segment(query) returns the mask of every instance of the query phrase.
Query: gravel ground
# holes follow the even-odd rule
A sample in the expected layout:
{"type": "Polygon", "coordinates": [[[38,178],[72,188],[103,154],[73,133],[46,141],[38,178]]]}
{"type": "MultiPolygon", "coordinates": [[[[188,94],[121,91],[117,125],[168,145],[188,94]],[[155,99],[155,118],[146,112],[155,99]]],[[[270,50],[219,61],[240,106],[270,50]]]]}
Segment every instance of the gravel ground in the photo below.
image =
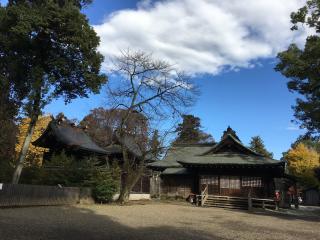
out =
{"type": "Polygon", "coordinates": [[[183,205],[160,203],[152,203],[143,205],[122,206],[110,205],[84,205],[64,207],[42,207],[7,209],[0,209],[0,240],[58,240],[66,239],[89,240],[94,239],[111,240],[115,239],[128,240],[140,239],[165,240],[180,240],[194,239],[201,240],[208,239],[212,240],[217,239],[291,239],[309,239],[320,239],[320,217],[319,212],[306,216],[302,214],[296,215],[261,211],[255,212],[228,210],[213,208],[201,208],[183,205]]]}

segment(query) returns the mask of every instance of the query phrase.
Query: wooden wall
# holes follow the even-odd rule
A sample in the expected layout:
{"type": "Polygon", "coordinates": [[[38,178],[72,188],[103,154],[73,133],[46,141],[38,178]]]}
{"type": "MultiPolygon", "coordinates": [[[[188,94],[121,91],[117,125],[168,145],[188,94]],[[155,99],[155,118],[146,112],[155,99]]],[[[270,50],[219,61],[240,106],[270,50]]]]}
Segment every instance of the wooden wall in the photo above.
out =
{"type": "Polygon", "coordinates": [[[316,206],[320,204],[320,191],[316,189],[308,189],[310,190],[306,190],[303,195],[303,204],[308,205],[314,205],[316,206]]]}
{"type": "Polygon", "coordinates": [[[134,186],[131,191],[131,193],[150,193],[150,176],[148,175],[144,175],[140,177],[140,178],[134,186]]]}
{"type": "Polygon", "coordinates": [[[0,184],[0,207],[32,206],[58,205],[70,205],[79,203],[80,199],[80,188],[72,187],[63,187],[61,188],[57,186],[43,186],[35,185],[13,184],[0,184]]]}
{"type": "Polygon", "coordinates": [[[162,178],[161,183],[161,193],[162,195],[173,196],[177,196],[181,197],[186,198],[193,192],[194,188],[194,180],[193,176],[166,176],[162,178]]]}

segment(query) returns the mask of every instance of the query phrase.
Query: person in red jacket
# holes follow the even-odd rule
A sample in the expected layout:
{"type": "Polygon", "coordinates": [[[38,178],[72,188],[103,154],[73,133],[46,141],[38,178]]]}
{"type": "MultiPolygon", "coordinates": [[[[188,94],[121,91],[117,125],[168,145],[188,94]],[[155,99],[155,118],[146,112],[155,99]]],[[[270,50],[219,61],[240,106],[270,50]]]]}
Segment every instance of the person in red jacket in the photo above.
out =
{"type": "Polygon", "coordinates": [[[276,205],[276,210],[280,209],[279,208],[279,204],[281,199],[280,192],[281,191],[277,190],[276,189],[275,194],[274,200],[276,205]]]}

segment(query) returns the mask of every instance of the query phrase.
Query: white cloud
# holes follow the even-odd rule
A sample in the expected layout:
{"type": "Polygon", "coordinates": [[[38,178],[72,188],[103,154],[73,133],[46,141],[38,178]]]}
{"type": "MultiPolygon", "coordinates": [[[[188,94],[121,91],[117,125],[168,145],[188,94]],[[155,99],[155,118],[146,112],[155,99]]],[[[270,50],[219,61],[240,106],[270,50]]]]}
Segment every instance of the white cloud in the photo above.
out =
{"type": "Polygon", "coordinates": [[[286,130],[291,131],[296,131],[300,130],[299,126],[295,125],[291,123],[290,123],[288,127],[287,126],[286,130]]]}
{"type": "Polygon", "coordinates": [[[254,61],[260,58],[266,58],[275,56],[277,52],[283,49],[293,41],[302,44],[306,36],[306,32],[291,32],[290,13],[296,10],[304,4],[304,0],[199,0],[172,0],[160,1],[152,4],[150,0],[144,0],[137,5],[137,9],[117,11],[110,15],[105,19],[103,24],[94,26],[101,39],[100,51],[105,55],[106,61],[104,68],[108,69],[108,59],[113,55],[118,54],[120,49],[131,48],[151,52],[157,57],[163,58],[178,66],[183,70],[194,73],[204,73],[217,74],[223,69],[238,69],[244,67],[254,67],[254,61]]]}

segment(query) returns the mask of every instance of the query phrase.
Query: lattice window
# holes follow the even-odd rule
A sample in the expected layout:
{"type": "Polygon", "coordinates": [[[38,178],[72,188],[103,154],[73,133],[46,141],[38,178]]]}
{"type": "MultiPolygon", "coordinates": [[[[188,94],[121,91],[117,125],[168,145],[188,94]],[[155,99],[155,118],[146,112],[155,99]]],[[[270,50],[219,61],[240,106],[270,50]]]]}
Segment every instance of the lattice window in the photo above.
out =
{"type": "Polygon", "coordinates": [[[245,187],[262,187],[262,178],[260,177],[242,177],[242,186],[245,187]]]}
{"type": "Polygon", "coordinates": [[[240,189],[240,178],[238,177],[230,177],[230,184],[229,188],[232,189],[240,189]]]}
{"type": "Polygon", "coordinates": [[[241,178],[237,177],[221,176],[220,181],[220,188],[235,189],[240,189],[240,179],[241,178]]]}
{"type": "Polygon", "coordinates": [[[219,184],[219,180],[218,176],[212,176],[206,175],[208,176],[201,176],[200,183],[202,184],[217,185],[219,184]]]}

